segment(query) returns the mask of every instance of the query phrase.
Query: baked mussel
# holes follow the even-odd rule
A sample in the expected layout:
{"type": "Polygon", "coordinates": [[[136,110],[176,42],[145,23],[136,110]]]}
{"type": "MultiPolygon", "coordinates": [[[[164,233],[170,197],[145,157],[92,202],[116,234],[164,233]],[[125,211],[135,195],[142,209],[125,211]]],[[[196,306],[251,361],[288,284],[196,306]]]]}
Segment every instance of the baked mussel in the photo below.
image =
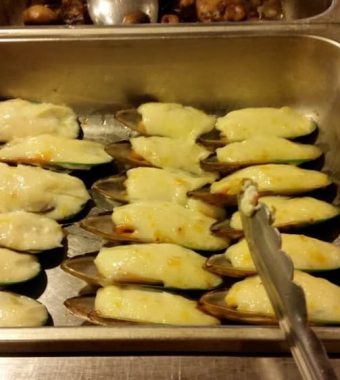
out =
{"type": "Polygon", "coordinates": [[[15,139],[9,142],[0,148],[0,161],[8,163],[16,164],[20,163],[48,167],[54,167],[78,170],[87,170],[94,166],[107,163],[112,161],[112,157],[106,152],[103,145],[99,143],[90,141],[71,139],[53,135],[41,134],[43,135],[15,139]]]}
{"type": "Polygon", "coordinates": [[[214,182],[210,175],[202,176],[176,170],[142,167],[129,169],[126,173],[102,179],[94,183],[92,189],[100,194],[110,201],[125,203],[131,203],[141,201],[152,201],[156,200],[176,203],[191,209],[196,209],[200,211],[204,214],[218,219],[222,219],[226,216],[224,210],[196,199],[191,198],[187,196],[188,192],[214,182]]]}
{"type": "Polygon", "coordinates": [[[86,230],[111,241],[120,241],[144,243],[169,243],[181,245],[187,248],[198,250],[216,251],[226,248],[229,244],[229,238],[225,237],[218,237],[211,233],[210,229],[217,220],[203,214],[199,211],[190,209],[174,203],[161,201],[142,201],[113,208],[113,214],[105,215],[93,216],[83,219],[80,225],[86,230]]]}
{"type": "Polygon", "coordinates": [[[211,172],[207,173],[201,167],[200,162],[209,156],[211,152],[200,144],[189,142],[185,140],[166,137],[153,136],[149,137],[145,137],[141,136],[132,138],[128,141],[122,141],[108,145],[106,148],[107,153],[111,155],[116,161],[128,167],[153,167],[185,171],[194,174],[204,176],[211,176],[212,179],[216,179],[218,175],[211,172]]]}
{"type": "Polygon", "coordinates": [[[289,107],[285,106],[280,108],[263,107],[255,108],[247,108],[236,110],[229,112],[224,116],[217,119],[215,130],[208,134],[200,137],[199,141],[204,145],[211,146],[220,147],[233,142],[242,141],[258,135],[267,135],[281,137],[289,139],[293,139],[310,134],[316,130],[317,126],[313,120],[299,112],[289,107]]]}
{"type": "Polygon", "coordinates": [[[72,258],[63,262],[62,267],[65,271],[92,284],[103,286],[114,284],[137,284],[161,286],[167,288],[205,290],[216,288],[223,282],[220,277],[209,272],[203,268],[205,261],[204,257],[193,251],[174,244],[132,244],[123,246],[105,247],[101,248],[98,255],[93,254],[72,258]]]}
{"type": "Polygon", "coordinates": [[[216,149],[216,153],[201,161],[201,165],[204,170],[209,170],[221,172],[231,172],[247,166],[272,163],[273,164],[285,164],[298,165],[308,161],[314,160],[322,155],[322,151],[317,147],[312,145],[297,143],[280,137],[268,135],[257,135],[248,139],[238,142],[230,143],[223,147],[216,149]]]}
{"type": "Polygon", "coordinates": [[[325,188],[333,182],[327,174],[317,171],[304,169],[290,165],[270,164],[264,165],[257,165],[244,168],[228,175],[220,180],[215,182],[211,185],[210,190],[206,189],[200,189],[189,192],[190,195],[198,199],[216,204],[236,205],[237,201],[237,194],[240,192],[242,184],[245,179],[249,179],[256,183],[258,187],[258,191],[260,195],[294,195],[306,193],[318,189],[325,188]]]}
{"type": "Polygon", "coordinates": [[[47,103],[36,103],[21,99],[11,99],[0,102],[0,141],[5,142],[12,141],[13,139],[31,136],[37,136],[43,134],[48,134],[75,139],[79,135],[80,129],[76,114],[69,107],[47,103]]]}
{"type": "MultiPolygon", "coordinates": [[[[291,234],[285,234],[281,234],[282,250],[291,258],[295,268],[301,270],[309,272],[317,272],[333,270],[340,268],[340,248],[334,244],[303,235],[291,234]]],[[[222,254],[214,255],[209,258],[206,263],[206,268],[212,272],[223,276],[238,277],[244,277],[252,275],[257,272],[250,253],[246,240],[243,239],[232,245],[222,254]]]]}
{"type": "Polygon", "coordinates": [[[88,296],[71,298],[65,301],[65,305],[71,313],[77,316],[95,324],[106,325],[116,325],[120,321],[146,324],[187,325],[216,325],[220,324],[218,319],[200,310],[196,301],[171,292],[143,287],[116,285],[111,285],[99,289],[95,296],[88,296]]]}
{"type": "Polygon", "coordinates": [[[5,287],[16,284],[28,281],[35,277],[40,273],[41,269],[39,262],[36,257],[29,254],[20,253],[4,248],[0,248],[0,287],[5,287]]]}
{"type": "Polygon", "coordinates": [[[119,121],[131,129],[143,135],[150,136],[161,136],[176,139],[181,139],[193,142],[202,134],[210,132],[214,128],[216,120],[215,116],[207,114],[195,108],[181,105],[176,103],[164,103],[152,102],[140,105],[137,109],[122,110],[117,112],[116,117],[119,121]]]}
{"type": "MultiPolygon", "coordinates": [[[[271,304],[261,280],[260,276],[252,276],[235,283],[227,290],[219,290],[207,293],[199,301],[201,308],[207,312],[219,318],[255,324],[272,324],[277,323],[271,304]]],[[[312,276],[304,272],[294,271],[294,282],[302,288],[305,295],[307,307],[308,321],[314,324],[326,324],[335,325],[340,324],[340,287],[332,283],[325,279],[312,276]]]]}
{"type": "Polygon", "coordinates": [[[36,327],[45,325],[48,319],[48,312],[45,306],[33,299],[25,296],[5,291],[0,291],[0,327],[36,327]]]}

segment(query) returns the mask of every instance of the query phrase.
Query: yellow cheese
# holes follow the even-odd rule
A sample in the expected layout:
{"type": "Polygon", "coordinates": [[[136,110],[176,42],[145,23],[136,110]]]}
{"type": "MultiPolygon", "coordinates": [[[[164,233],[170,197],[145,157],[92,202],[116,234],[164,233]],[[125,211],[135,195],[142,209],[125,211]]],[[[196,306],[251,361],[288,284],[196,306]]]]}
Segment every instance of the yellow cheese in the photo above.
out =
{"type": "Polygon", "coordinates": [[[142,157],[156,167],[167,169],[174,169],[181,170],[206,177],[209,176],[214,180],[218,177],[213,173],[205,173],[201,168],[199,162],[208,157],[211,153],[207,149],[200,145],[183,140],[164,137],[158,137],[139,137],[130,139],[133,151],[138,155],[142,157]]]}
{"type": "Polygon", "coordinates": [[[79,127],[75,113],[68,107],[45,103],[35,103],[20,99],[12,99],[6,101],[0,102],[0,141],[10,141],[15,138],[31,136],[36,136],[42,134],[50,134],[57,135],[69,138],[76,138],[79,133],[79,127]]]}
{"type": "Polygon", "coordinates": [[[136,281],[140,283],[146,280],[147,283],[161,283],[163,286],[184,289],[208,289],[213,288],[221,284],[221,278],[203,269],[206,258],[190,250],[174,244],[136,244],[106,248],[102,248],[95,260],[95,264],[99,272],[105,279],[106,283],[123,282],[129,283],[136,281]]]}
{"type": "Polygon", "coordinates": [[[272,135],[287,138],[292,138],[305,135],[311,133],[316,127],[313,121],[296,111],[288,107],[276,108],[262,107],[264,108],[247,108],[230,112],[225,116],[217,119],[216,127],[229,142],[240,141],[244,140],[252,136],[263,134],[272,135]]]}
{"type": "Polygon", "coordinates": [[[214,127],[216,120],[215,116],[208,115],[197,109],[174,103],[145,103],[138,108],[138,112],[142,115],[143,127],[147,135],[155,135],[179,139],[184,139],[190,141],[195,141],[197,137],[212,130],[214,127]]]}
{"type": "Polygon", "coordinates": [[[90,197],[82,181],[79,179],[63,173],[59,173],[35,167],[19,165],[16,167],[12,167],[5,164],[0,164],[0,212],[2,213],[21,210],[31,212],[44,214],[44,215],[57,220],[66,218],[78,213],[90,197]]]}
{"type": "MultiPolygon", "coordinates": [[[[307,305],[308,319],[311,321],[340,322],[340,287],[337,286],[324,279],[314,277],[304,272],[294,271],[294,281],[297,285],[301,286],[305,294],[307,305]]],[[[250,312],[263,315],[273,315],[273,310],[263,285],[259,276],[253,276],[234,284],[230,289],[225,299],[228,306],[236,309],[241,312],[250,312]]]]}
{"type": "Polygon", "coordinates": [[[99,316],[106,318],[111,318],[137,322],[167,324],[182,325],[218,325],[219,321],[215,318],[204,313],[198,309],[196,301],[190,300],[178,295],[160,291],[159,292],[145,289],[131,288],[123,288],[115,286],[108,286],[97,291],[95,302],[95,310],[99,316]]]}
{"type": "Polygon", "coordinates": [[[48,314],[46,308],[41,304],[35,300],[24,296],[8,292],[0,291],[0,327],[37,327],[45,324],[48,318],[48,314]]]}
{"type": "Polygon", "coordinates": [[[29,280],[37,275],[40,271],[40,265],[36,257],[28,254],[18,253],[4,248],[0,248],[0,285],[3,284],[5,285],[18,283],[29,280]]]}
{"type": "Polygon", "coordinates": [[[106,153],[102,144],[90,141],[70,139],[58,136],[49,135],[45,135],[16,139],[13,140],[0,149],[0,160],[14,160],[27,159],[39,163],[67,163],[85,165],[103,164],[111,161],[113,158],[106,153]]]}
{"type": "Polygon", "coordinates": [[[311,145],[295,143],[280,137],[265,135],[261,135],[259,136],[255,136],[241,142],[237,142],[228,144],[224,147],[216,149],[216,153],[218,161],[233,164],[238,164],[243,165],[255,163],[263,163],[298,162],[315,159],[322,154],[321,150],[315,146],[311,145]]]}
{"type": "Polygon", "coordinates": [[[206,215],[220,218],[224,216],[223,209],[207,204],[197,200],[191,199],[187,196],[188,192],[199,188],[214,181],[209,175],[204,177],[195,175],[181,171],[166,169],[150,168],[141,167],[128,170],[125,185],[130,204],[137,201],[154,200],[173,202],[201,212],[206,215]]]}
{"type": "Polygon", "coordinates": [[[259,192],[269,192],[275,194],[294,194],[304,192],[315,189],[328,186],[331,182],[329,177],[325,174],[317,171],[303,169],[290,165],[268,164],[266,165],[258,165],[245,168],[238,171],[212,184],[211,189],[211,193],[221,193],[227,195],[234,196],[239,193],[244,179],[251,179],[257,184],[259,192]]]}
{"type": "MultiPolygon", "coordinates": [[[[282,249],[286,254],[290,256],[294,264],[295,268],[299,269],[314,270],[318,270],[335,269],[340,267],[340,248],[333,244],[302,235],[286,234],[281,234],[282,245],[282,249]]],[[[233,267],[244,269],[255,269],[246,240],[242,239],[241,241],[229,247],[225,253],[226,258],[232,263],[233,267]]]]}
{"type": "MultiPolygon", "coordinates": [[[[278,227],[303,224],[311,224],[332,218],[340,214],[337,207],[322,201],[309,197],[293,198],[276,196],[260,197],[260,202],[264,203],[272,213],[274,219],[273,226],[278,227]]],[[[242,229],[242,225],[239,212],[235,212],[231,217],[230,226],[235,229],[240,230],[242,229]]]]}
{"type": "Polygon", "coordinates": [[[143,201],[114,208],[112,218],[117,230],[125,231],[129,231],[128,236],[145,240],[148,242],[169,243],[179,244],[192,249],[211,250],[218,250],[228,247],[228,240],[215,236],[210,231],[210,227],[217,221],[201,213],[170,202],[154,201],[143,201]]]}
{"type": "Polygon", "coordinates": [[[0,214],[0,245],[7,248],[22,251],[38,251],[47,250],[59,247],[62,245],[63,234],[61,226],[54,220],[41,215],[20,211],[15,211],[13,212],[0,214]]]}

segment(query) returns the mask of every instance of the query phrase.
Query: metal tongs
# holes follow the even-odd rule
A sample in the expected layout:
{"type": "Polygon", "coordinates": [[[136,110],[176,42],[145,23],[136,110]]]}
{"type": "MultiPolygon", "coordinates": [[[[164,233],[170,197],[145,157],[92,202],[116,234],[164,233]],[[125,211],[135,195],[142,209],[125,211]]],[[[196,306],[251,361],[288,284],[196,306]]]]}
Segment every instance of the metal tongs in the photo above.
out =
{"type": "Polygon", "coordinates": [[[293,283],[294,269],[292,261],[281,249],[281,240],[279,231],[271,226],[271,214],[265,205],[257,201],[259,197],[256,186],[251,180],[245,180],[238,201],[241,218],[245,236],[254,262],[273,307],[281,329],[284,333],[295,361],[303,378],[310,380],[331,380],[338,379],[332,367],[323,344],[307,324],[307,314],[305,297],[302,288],[293,283]]]}

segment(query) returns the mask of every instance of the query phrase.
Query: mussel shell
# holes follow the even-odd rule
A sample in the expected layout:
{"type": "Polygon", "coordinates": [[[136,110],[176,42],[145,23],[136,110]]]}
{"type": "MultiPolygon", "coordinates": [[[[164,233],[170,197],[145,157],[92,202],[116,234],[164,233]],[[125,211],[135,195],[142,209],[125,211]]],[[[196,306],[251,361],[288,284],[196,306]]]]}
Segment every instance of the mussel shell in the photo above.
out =
{"type": "Polygon", "coordinates": [[[191,197],[216,206],[233,206],[237,205],[237,196],[232,196],[220,193],[211,193],[209,187],[205,187],[200,189],[190,191],[186,194],[191,197]]]}
{"type": "Polygon", "coordinates": [[[13,159],[0,159],[0,162],[6,163],[12,165],[20,164],[36,166],[47,168],[56,169],[56,168],[72,170],[90,170],[93,166],[97,166],[101,164],[83,164],[79,163],[50,161],[46,160],[21,157],[13,159]]]}
{"type": "Polygon", "coordinates": [[[95,301],[95,295],[83,295],[85,296],[80,296],[67,299],[64,303],[65,306],[73,315],[93,324],[104,326],[108,326],[131,325],[131,324],[135,325],[136,323],[131,322],[112,319],[103,318],[97,315],[94,309],[95,301]]]}
{"type": "Polygon", "coordinates": [[[117,231],[115,226],[112,220],[112,213],[109,214],[92,216],[83,219],[80,223],[80,225],[83,229],[103,238],[112,241],[128,242],[147,243],[151,243],[151,241],[144,239],[139,239],[135,237],[131,237],[131,231],[125,233],[125,236],[123,231],[117,231]]]}
{"type": "Polygon", "coordinates": [[[311,160],[306,159],[294,160],[278,160],[253,162],[231,163],[223,162],[219,162],[216,155],[212,155],[207,158],[201,161],[200,164],[202,169],[208,171],[216,171],[223,174],[228,174],[230,173],[246,167],[270,163],[277,164],[284,164],[299,165],[303,163],[311,160]]]}
{"type": "MultiPolygon", "coordinates": [[[[215,223],[211,227],[211,232],[220,237],[226,237],[232,239],[239,239],[244,237],[244,231],[236,229],[230,227],[229,219],[224,221],[215,223]]],[[[321,223],[332,221],[336,221],[340,216],[333,216],[335,217],[325,219],[309,221],[302,222],[298,224],[287,224],[279,226],[275,226],[279,231],[284,232],[292,233],[297,232],[302,230],[308,230],[321,223]]]]}
{"type": "Polygon", "coordinates": [[[143,134],[142,121],[142,116],[138,113],[137,109],[132,108],[130,109],[126,109],[116,112],[115,117],[115,118],[125,126],[136,132],[138,132],[138,134],[143,134]]]}
{"type": "Polygon", "coordinates": [[[263,315],[246,312],[240,312],[234,309],[227,306],[225,302],[225,298],[228,292],[228,288],[227,290],[220,290],[209,292],[202,296],[199,302],[199,308],[211,315],[221,319],[227,319],[235,321],[248,323],[253,324],[262,324],[269,325],[278,324],[277,320],[273,317],[267,315],[263,315]]]}
{"type": "Polygon", "coordinates": [[[129,203],[128,196],[124,183],[127,179],[126,175],[118,175],[116,176],[111,176],[97,181],[93,184],[92,189],[105,197],[105,198],[123,203],[129,203]]]}
{"type": "Polygon", "coordinates": [[[124,281],[117,281],[113,282],[108,279],[104,278],[98,271],[94,263],[94,259],[96,258],[97,254],[89,254],[65,260],[61,265],[62,269],[70,274],[83,280],[91,284],[102,286],[106,286],[112,284],[136,284],[151,285],[162,286],[163,284],[156,280],[134,276],[130,276],[129,279],[126,275],[124,281]]]}
{"type": "Polygon", "coordinates": [[[152,167],[153,165],[149,162],[140,156],[135,153],[132,149],[130,142],[126,141],[121,141],[109,145],[105,147],[105,151],[120,163],[125,164],[131,167],[137,167],[141,166],[146,167],[152,167]]]}
{"type": "Polygon", "coordinates": [[[221,136],[219,131],[216,129],[214,129],[208,133],[202,135],[198,138],[197,142],[208,148],[216,149],[224,146],[228,143],[226,139],[221,136]]]}
{"type": "Polygon", "coordinates": [[[231,262],[226,258],[224,254],[218,254],[212,256],[208,258],[205,264],[205,268],[211,272],[224,276],[240,278],[256,274],[256,269],[245,269],[239,268],[232,266],[231,262]]]}

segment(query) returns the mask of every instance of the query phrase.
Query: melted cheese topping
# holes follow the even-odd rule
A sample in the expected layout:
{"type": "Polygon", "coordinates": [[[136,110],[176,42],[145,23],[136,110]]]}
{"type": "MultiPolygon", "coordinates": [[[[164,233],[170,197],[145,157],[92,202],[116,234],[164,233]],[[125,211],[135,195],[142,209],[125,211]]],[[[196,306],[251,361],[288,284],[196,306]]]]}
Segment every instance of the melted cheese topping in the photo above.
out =
{"type": "MultiPolygon", "coordinates": [[[[332,244],[302,235],[285,234],[281,234],[282,244],[282,250],[291,257],[295,268],[309,270],[318,270],[335,269],[340,267],[340,248],[332,244]]],[[[241,241],[229,247],[225,253],[226,258],[232,263],[233,267],[244,269],[255,269],[255,267],[246,240],[242,239],[241,241]]]]}
{"type": "Polygon", "coordinates": [[[138,137],[136,138],[131,138],[130,141],[134,152],[138,155],[142,157],[156,167],[167,169],[174,169],[186,171],[190,173],[206,176],[210,176],[214,181],[218,176],[213,173],[207,173],[202,170],[199,163],[202,160],[208,157],[211,153],[205,148],[197,144],[178,139],[173,139],[165,137],[138,137]]]}
{"type": "MultiPolygon", "coordinates": [[[[307,305],[308,319],[311,321],[340,322],[340,287],[337,286],[324,279],[314,277],[304,272],[294,271],[294,282],[302,287],[304,291],[307,305]]],[[[259,276],[253,276],[234,284],[230,289],[225,299],[228,306],[236,309],[241,312],[251,312],[257,314],[274,315],[272,307],[263,285],[259,276]]]]}
{"type": "Polygon", "coordinates": [[[109,248],[102,248],[99,253],[94,262],[99,272],[109,283],[120,282],[141,282],[145,281],[160,283],[164,286],[183,289],[211,289],[221,284],[221,278],[203,269],[206,258],[190,250],[174,244],[139,244],[133,245],[120,246],[109,248]]]}
{"type": "Polygon", "coordinates": [[[216,325],[220,322],[213,317],[204,313],[197,308],[197,302],[185,298],[181,296],[165,292],[142,289],[126,288],[122,288],[115,286],[108,286],[97,291],[95,302],[95,310],[99,316],[106,318],[111,318],[130,321],[153,323],[183,325],[216,325]]]}
{"type": "Polygon", "coordinates": [[[0,141],[10,141],[15,138],[31,136],[36,136],[42,134],[52,134],[70,138],[76,138],[79,133],[79,127],[75,113],[70,108],[63,106],[55,105],[47,103],[34,103],[20,99],[13,99],[0,102],[0,141]]]}
{"type": "MultiPolygon", "coordinates": [[[[259,200],[267,206],[273,215],[274,219],[273,226],[278,227],[303,224],[311,224],[332,218],[340,214],[337,207],[327,203],[310,197],[292,198],[286,197],[274,196],[272,197],[263,197],[259,200]]],[[[231,217],[230,226],[235,229],[242,230],[242,225],[239,212],[235,212],[231,217]]]]}
{"type": "Polygon", "coordinates": [[[59,220],[69,217],[78,213],[90,197],[82,181],[67,174],[54,172],[36,167],[23,166],[11,167],[5,164],[0,164],[0,212],[2,213],[21,210],[31,212],[43,214],[48,217],[59,220]]]}
{"type": "Polygon", "coordinates": [[[146,168],[141,167],[128,170],[125,185],[129,201],[130,202],[154,200],[172,202],[200,211],[204,214],[213,217],[218,216],[219,218],[224,215],[223,209],[195,200],[191,200],[187,195],[187,192],[197,189],[213,181],[212,176],[202,177],[196,176],[192,174],[181,171],[167,170],[155,168],[146,168]]]}
{"type": "Polygon", "coordinates": [[[289,165],[281,165],[270,164],[266,165],[260,165],[248,167],[240,170],[216,182],[211,185],[211,193],[220,193],[228,195],[237,195],[241,189],[243,180],[250,179],[256,183],[259,192],[268,192],[276,194],[295,194],[311,190],[328,186],[331,182],[329,177],[325,174],[317,171],[303,169],[289,165]]]}
{"type": "Polygon", "coordinates": [[[63,233],[60,225],[52,219],[43,216],[22,211],[17,211],[15,212],[0,214],[0,246],[21,251],[39,251],[52,249],[62,246],[63,233]]]}
{"type": "Polygon", "coordinates": [[[37,327],[45,324],[48,318],[48,314],[46,308],[41,304],[35,300],[24,296],[2,291],[0,291],[0,327],[37,327]]]}
{"type": "Polygon", "coordinates": [[[84,165],[91,165],[107,163],[113,159],[106,153],[102,144],[94,142],[82,140],[77,140],[51,135],[41,135],[39,136],[17,139],[10,142],[0,149],[0,160],[11,160],[15,161],[26,160],[39,163],[66,163],[84,165]]]}
{"type": "Polygon", "coordinates": [[[138,112],[142,115],[143,127],[147,135],[155,135],[179,139],[184,139],[190,141],[194,141],[202,134],[211,131],[214,127],[216,120],[215,116],[208,115],[201,111],[191,107],[186,107],[182,105],[173,103],[147,103],[142,105],[138,108],[138,112]]]}
{"type": "Polygon", "coordinates": [[[210,227],[217,221],[200,213],[170,202],[154,201],[145,201],[117,207],[113,210],[113,214],[112,218],[117,230],[128,231],[132,230],[129,236],[145,240],[149,242],[172,243],[194,249],[209,250],[218,250],[228,247],[228,240],[215,236],[210,231],[210,227]]]}
{"type": "Polygon", "coordinates": [[[0,249],[0,284],[6,285],[7,284],[13,284],[18,283],[29,280],[37,275],[40,271],[40,265],[36,257],[28,254],[24,254],[15,252],[7,249],[0,249]]]}
{"type": "Polygon", "coordinates": [[[218,161],[233,164],[271,163],[288,162],[298,162],[315,159],[321,155],[322,153],[320,149],[312,145],[294,143],[288,140],[279,137],[262,135],[264,136],[255,136],[246,140],[229,144],[222,148],[216,149],[216,152],[218,161]]]}
{"type": "Polygon", "coordinates": [[[249,108],[233,111],[222,117],[217,120],[216,128],[221,131],[222,135],[226,138],[228,142],[241,141],[253,136],[261,134],[272,135],[287,138],[292,138],[309,134],[316,128],[315,123],[303,115],[288,107],[276,108],[265,108],[249,108]]]}

